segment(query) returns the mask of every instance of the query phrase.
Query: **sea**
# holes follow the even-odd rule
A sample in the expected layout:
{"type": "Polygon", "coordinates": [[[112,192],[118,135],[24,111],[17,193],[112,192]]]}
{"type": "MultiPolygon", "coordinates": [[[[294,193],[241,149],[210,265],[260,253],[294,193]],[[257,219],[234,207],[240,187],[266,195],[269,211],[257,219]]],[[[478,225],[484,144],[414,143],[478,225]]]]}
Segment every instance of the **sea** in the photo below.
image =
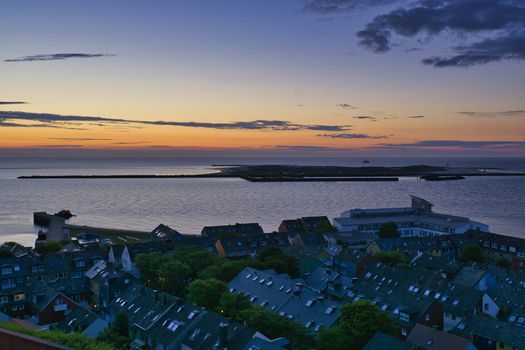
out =
{"type": "Polygon", "coordinates": [[[93,179],[16,179],[23,175],[70,175],[129,174],[196,174],[216,172],[220,166],[260,164],[371,166],[437,165],[454,167],[525,172],[525,158],[369,158],[370,163],[364,164],[361,158],[231,158],[227,159],[183,158],[0,158],[0,242],[13,241],[29,246],[34,244],[38,228],[33,226],[32,215],[36,210],[54,213],[67,208],[77,215],[68,222],[75,224],[146,231],[150,231],[161,222],[185,234],[199,234],[204,226],[257,222],[268,232],[276,231],[282,220],[315,215],[325,215],[332,219],[348,209],[410,206],[410,195],[419,196],[433,203],[434,211],[466,217],[488,224],[493,232],[525,238],[525,176],[507,177],[472,177],[459,181],[427,182],[412,178],[401,178],[399,182],[308,182],[254,183],[235,178],[93,179]]]}

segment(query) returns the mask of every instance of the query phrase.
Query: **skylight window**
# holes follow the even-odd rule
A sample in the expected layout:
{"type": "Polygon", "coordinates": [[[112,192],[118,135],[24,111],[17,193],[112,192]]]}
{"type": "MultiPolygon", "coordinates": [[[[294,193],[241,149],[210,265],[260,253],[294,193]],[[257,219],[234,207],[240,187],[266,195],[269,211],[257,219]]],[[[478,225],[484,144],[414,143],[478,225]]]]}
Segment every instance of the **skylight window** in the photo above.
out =
{"type": "Polygon", "coordinates": [[[198,312],[196,311],[192,311],[188,316],[187,318],[190,320],[193,319],[198,312]]]}
{"type": "Polygon", "coordinates": [[[453,302],[453,305],[456,306],[459,304],[459,300],[457,299],[456,298],[453,302]]]}
{"type": "Polygon", "coordinates": [[[311,327],[314,322],[315,321],[308,321],[305,326],[307,328],[311,327]]]}
{"type": "Polygon", "coordinates": [[[247,274],[245,278],[247,279],[251,278],[252,274],[248,274],[248,276],[247,274]]]}
{"type": "Polygon", "coordinates": [[[305,306],[307,307],[311,307],[313,305],[314,301],[315,300],[310,299],[306,301],[305,306]]]}
{"type": "Polygon", "coordinates": [[[263,284],[265,281],[264,277],[263,279],[262,277],[259,281],[260,284],[263,284]]]}
{"type": "Polygon", "coordinates": [[[325,314],[330,315],[335,309],[335,307],[333,306],[328,306],[325,310],[325,314]]]}
{"type": "Polygon", "coordinates": [[[269,281],[265,284],[268,286],[272,286],[273,285],[273,281],[269,281]]]}
{"type": "Polygon", "coordinates": [[[434,297],[434,299],[439,299],[441,295],[439,292],[437,292],[434,297]]]}
{"type": "Polygon", "coordinates": [[[429,296],[430,292],[429,288],[428,290],[427,288],[423,294],[425,296],[429,296]]]}
{"type": "Polygon", "coordinates": [[[278,290],[281,291],[285,288],[284,286],[280,286],[278,290]]]}

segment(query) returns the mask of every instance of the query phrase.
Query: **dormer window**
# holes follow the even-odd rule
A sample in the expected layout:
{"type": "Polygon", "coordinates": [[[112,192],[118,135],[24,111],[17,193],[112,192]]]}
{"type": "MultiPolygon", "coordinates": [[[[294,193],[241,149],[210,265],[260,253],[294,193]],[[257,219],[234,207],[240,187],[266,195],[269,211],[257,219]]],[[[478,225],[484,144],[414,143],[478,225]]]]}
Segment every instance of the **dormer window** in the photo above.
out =
{"type": "Polygon", "coordinates": [[[86,266],[86,262],[83,260],[78,260],[75,262],[75,266],[78,268],[81,268],[86,266]]]}

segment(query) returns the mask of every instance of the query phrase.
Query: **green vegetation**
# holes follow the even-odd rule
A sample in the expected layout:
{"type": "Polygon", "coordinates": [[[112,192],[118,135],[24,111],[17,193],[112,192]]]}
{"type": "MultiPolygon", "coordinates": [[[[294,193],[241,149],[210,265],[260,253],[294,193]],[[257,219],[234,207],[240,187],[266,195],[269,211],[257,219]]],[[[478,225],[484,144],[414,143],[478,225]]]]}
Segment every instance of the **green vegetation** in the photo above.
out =
{"type": "Polygon", "coordinates": [[[458,259],[462,262],[472,261],[473,262],[483,262],[483,257],[481,248],[477,245],[475,244],[471,244],[469,245],[465,245],[458,259]]]}
{"type": "Polygon", "coordinates": [[[35,247],[35,251],[40,254],[47,255],[47,254],[51,254],[59,252],[62,248],[68,244],[70,242],[67,240],[62,240],[60,241],[48,241],[43,244],[39,245],[35,247]]]}
{"type": "Polygon", "coordinates": [[[310,335],[305,327],[297,322],[283,317],[262,307],[257,306],[249,308],[241,312],[238,317],[245,322],[245,324],[253,329],[257,329],[270,338],[275,338],[284,336],[294,344],[294,349],[311,349],[315,343],[314,338],[310,335]]]}
{"type": "Polygon", "coordinates": [[[400,236],[398,231],[397,224],[393,222],[387,222],[389,223],[382,224],[380,227],[379,233],[378,234],[380,238],[396,238],[400,236]]]}
{"type": "Polygon", "coordinates": [[[114,323],[110,327],[105,330],[98,336],[97,340],[110,344],[117,350],[126,350],[130,348],[129,334],[128,319],[126,315],[122,313],[119,313],[116,318],[114,323]]]}
{"type": "Polygon", "coordinates": [[[273,269],[280,273],[287,273],[294,278],[299,276],[298,260],[285,254],[278,248],[270,247],[261,251],[255,259],[249,258],[235,261],[231,261],[211,253],[201,248],[183,248],[175,250],[173,254],[162,255],[157,253],[142,254],[136,258],[135,263],[141,274],[141,278],[150,287],[166,291],[180,297],[184,297],[188,291],[187,287],[193,281],[198,279],[203,280],[213,279],[225,282],[229,281],[247,266],[262,270],[273,269]]]}
{"type": "Polygon", "coordinates": [[[405,255],[400,252],[396,251],[388,251],[386,252],[378,252],[374,255],[379,262],[393,266],[397,266],[404,267],[408,266],[409,268],[408,261],[405,255]]]}
{"type": "Polygon", "coordinates": [[[213,278],[209,279],[199,279],[192,282],[188,287],[187,300],[204,307],[208,309],[212,309],[218,306],[222,295],[227,292],[228,289],[226,283],[213,278]]]}
{"type": "Polygon", "coordinates": [[[111,345],[102,341],[90,339],[82,334],[78,333],[66,333],[54,330],[46,331],[34,330],[10,323],[0,323],[0,328],[1,328],[31,336],[78,350],[114,350],[115,348],[111,345]]]}
{"type": "Polygon", "coordinates": [[[321,330],[319,336],[316,349],[321,350],[326,350],[330,349],[337,350],[346,350],[361,349],[377,331],[381,331],[385,333],[394,334],[396,330],[393,320],[389,315],[382,312],[378,307],[367,301],[360,300],[355,303],[344,305],[341,309],[341,315],[339,325],[331,328],[321,330]]]}
{"type": "Polygon", "coordinates": [[[509,260],[505,258],[500,258],[495,261],[496,266],[506,269],[507,269],[511,267],[511,264],[509,260]]]}

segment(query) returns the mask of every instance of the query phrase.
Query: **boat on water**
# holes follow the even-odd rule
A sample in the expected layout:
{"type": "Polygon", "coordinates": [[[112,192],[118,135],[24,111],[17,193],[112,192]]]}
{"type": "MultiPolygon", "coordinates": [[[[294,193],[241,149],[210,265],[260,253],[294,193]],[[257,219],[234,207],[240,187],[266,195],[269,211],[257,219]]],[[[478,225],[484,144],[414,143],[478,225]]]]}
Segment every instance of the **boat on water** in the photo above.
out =
{"type": "Polygon", "coordinates": [[[460,180],[464,180],[465,178],[464,176],[458,175],[424,175],[426,176],[421,176],[420,178],[427,181],[447,181],[460,180]]]}
{"type": "Polygon", "coordinates": [[[371,162],[368,160],[363,160],[362,163],[364,164],[368,164],[371,162]]]}

